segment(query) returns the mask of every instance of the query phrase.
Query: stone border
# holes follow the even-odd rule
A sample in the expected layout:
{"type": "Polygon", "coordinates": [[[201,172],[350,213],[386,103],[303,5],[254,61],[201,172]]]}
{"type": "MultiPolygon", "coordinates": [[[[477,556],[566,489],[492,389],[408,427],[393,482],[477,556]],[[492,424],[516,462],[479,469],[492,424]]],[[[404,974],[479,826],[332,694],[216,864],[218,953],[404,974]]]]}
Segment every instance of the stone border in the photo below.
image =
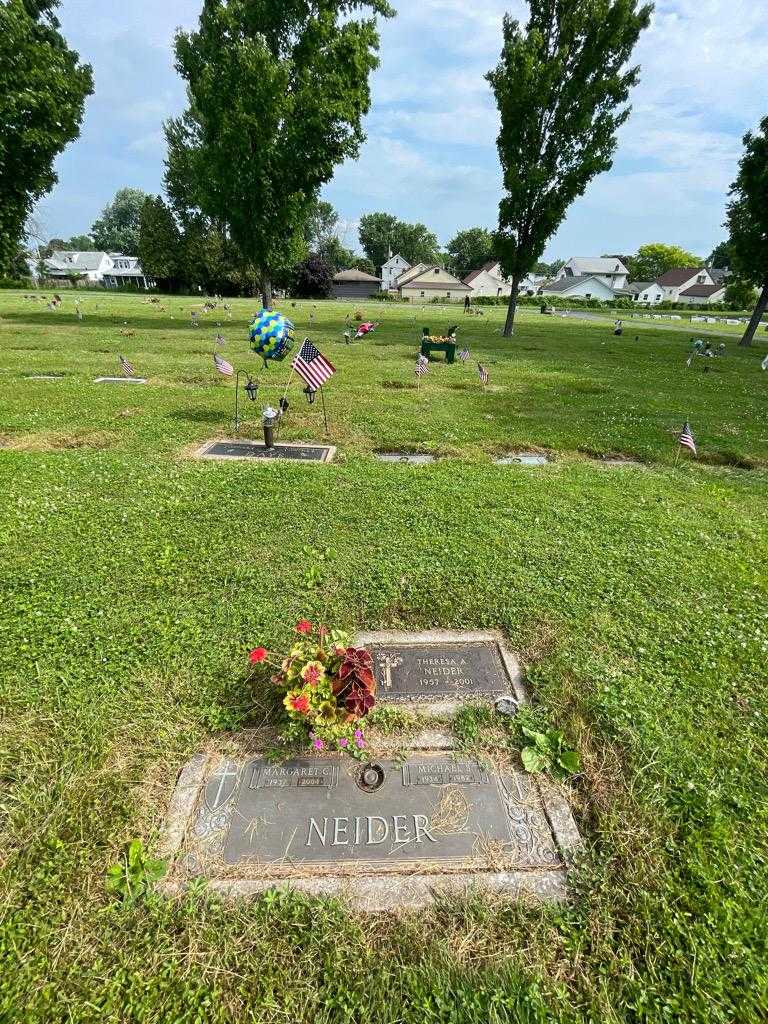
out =
{"type": "Polygon", "coordinates": [[[143,384],[147,384],[147,378],[128,377],[102,376],[94,379],[92,383],[120,383],[143,384]]]}
{"type": "MultiPolygon", "coordinates": [[[[547,779],[533,779],[556,844],[566,865],[560,868],[519,871],[398,875],[325,876],[321,878],[208,880],[209,890],[230,898],[252,898],[271,890],[297,890],[314,896],[329,895],[344,898],[355,908],[365,912],[377,912],[420,908],[430,903],[436,892],[466,891],[472,887],[514,898],[531,897],[552,902],[565,902],[568,897],[567,874],[569,865],[582,843],[571,809],[561,790],[547,779]]],[[[172,877],[173,863],[180,853],[206,779],[206,771],[216,758],[210,754],[197,754],[181,768],[170,803],[158,850],[159,855],[172,862],[169,874],[157,884],[157,889],[170,897],[184,893],[188,883],[172,877]]]]}
{"type": "Polygon", "coordinates": [[[194,453],[192,457],[212,461],[239,461],[270,464],[278,463],[294,465],[314,465],[331,463],[334,459],[337,451],[336,446],[310,442],[277,442],[279,447],[288,448],[311,448],[323,451],[325,453],[322,459],[312,460],[302,459],[288,460],[277,458],[252,458],[246,455],[212,455],[208,453],[211,448],[218,444],[230,444],[249,445],[255,448],[266,449],[263,441],[248,439],[217,438],[206,442],[194,453]]]}
{"type": "Polygon", "coordinates": [[[394,451],[389,452],[375,452],[374,457],[378,461],[390,464],[397,464],[418,466],[423,465],[430,465],[435,463],[439,460],[436,455],[429,453],[399,452],[394,451]]]}
{"type": "MultiPolygon", "coordinates": [[[[435,629],[418,632],[406,631],[359,631],[353,639],[354,646],[382,645],[389,644],[403,646],[413,646],[473,643],[493,644],[497,648],[508,680],[510,693],[517,704],[527,703],[529,698],[522,682],[522,673],[519,661],[509,648],[504,637],[499,631],[489,630],[444,630],[435,629]]],[[[382,702],[382,706],[396,706],[406,708],[429,717],[451,717],[461,707],[475,703],[492,702],[487,694],[468,695],[465,699],[454,699],[426,702],[400,700],[389,705],[382,702]]]]}

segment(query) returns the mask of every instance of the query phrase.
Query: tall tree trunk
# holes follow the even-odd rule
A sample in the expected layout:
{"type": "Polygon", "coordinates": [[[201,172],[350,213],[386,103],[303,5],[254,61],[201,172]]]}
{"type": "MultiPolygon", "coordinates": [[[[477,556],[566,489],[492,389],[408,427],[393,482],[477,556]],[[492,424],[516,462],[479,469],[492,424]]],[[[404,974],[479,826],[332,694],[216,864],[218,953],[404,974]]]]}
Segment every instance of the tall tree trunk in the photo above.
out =
{"type": "Polygon", "coordinates": [[[756,332],[764,313],[768,307],[768,279],[766,279],[755,309],[743,337],[739,343],[740,346],[749,347],[751,346],[756,332]]]}
{"type": "Polygon", "coordinates": [[[517,275],[512,277],[512,286],[505,325],[503,333],[503,337],[512,337],[514,333],[514,323],[517,305],[519,286],[522,279],[521,275],[517,275]]]}
{"type": "Polygon", "coordinates": [[[262,300],[264,309],[271,311],[272,307],[272,287],[271,280],[266,276],[264,276],[261,281],[261,288],[262,300]]]}

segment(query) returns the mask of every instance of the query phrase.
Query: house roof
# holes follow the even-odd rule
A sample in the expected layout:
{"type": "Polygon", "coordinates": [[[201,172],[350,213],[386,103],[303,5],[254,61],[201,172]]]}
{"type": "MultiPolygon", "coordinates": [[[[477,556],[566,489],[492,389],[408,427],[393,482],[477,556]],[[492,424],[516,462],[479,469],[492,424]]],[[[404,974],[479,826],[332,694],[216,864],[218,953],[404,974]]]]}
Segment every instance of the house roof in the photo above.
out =
{"type": "Polygon", "coordinates": [[[654,282],[629,282],[626,287],[626,291],[632,294],[639,294],[651,287],[654,282]]]}
{"type": "Polygon", "coordinates": [[[410,265],[407,260],[399,254],[394,254],[388,258],[386,262],[383,264],[383,268],[389,267],[392,264],[394,264],[398,261],[402,261],[405,265],[406,269],[410,268],[410,265]]]}
{"type": "Polygon", "coordinates": [[[354,282],[380,283],[382,279],[356,269],[349,269],[337,273],[333,278],[333,283],[354,282]]]}
{"type": "Polygon", "coordinates": [[[401,278],[398,282],[398,287],[427,289],[434,290],[471,290],[470,286],[462,282],[443,268],[436,265],[426,266],[421,273],[403,284],[401,278]],[[432,280],[431,275],[438,272],[450,280],[436,281],[432,280]],[[421,280],[429,276],[430,280],[421,280]]]}
{"type": "Polygon", "coordinates": [[[713,268],[709,267],[708,271],[711,277],[716,283],[724,281],[732,276],[732,272],[728,269],[718,268],[713,268]]]}
{"type": "Polygon", "coordinates": [[[499,261],[486,262],[482,267],[472,271],[463,279],[464,284],[471,286],[474,281],[484,272],[491,273],[494,269],[499,266],[499,261]]]}
{"type": "Polygon", "coordinates": [[[695,297],[710,297],[720,291],[724,291],[724,285],[722,283],[713,285],[694,285],[685,290],[680,292],[680,296],[695,297]]]}
{"type": "Polygon", "coordinates": [[[604,275],[619,274],[628,274],[628,268],[617,258],[613,257],[607,258],[575,257],[568,261],[573,268],[575,276],[592,276],[598,274],[604,275]]]}
{"type": "MultiPolygon", "coordinates": [[[[546,291],[557,292],[562,292],[570,290],[575,286],[588,280],[597,280],[594,274],[581,274],[562,278],[545,285],[546,291]]],[[[598,282],[604,287],[608,287],[602,282],[598,282]]]]}
{"type": "Polygon", "coordinates": [[[681,286],[706,269],[702,267],[693,267],[691,268],[676,268],[668,271],[663,275],[656,279],[656,283],[663,287],[676,287],[681,286]]]}
{"type": "Polygon", "coordinates": [[[84,271],[94,271],[98,270],[107,254],[99,251],[54,251],[50,259],[45,261],[47,267],[50,262],[57,269],[84,271]]]}
{"type": "Polygon", "coordinates": [[[418,263],[411,267],[398,277],[395,282],[395,286],[399,288],[400,287],[409,281],[419,276],[429,268],[427,264],[422,263],[418,263]]]}

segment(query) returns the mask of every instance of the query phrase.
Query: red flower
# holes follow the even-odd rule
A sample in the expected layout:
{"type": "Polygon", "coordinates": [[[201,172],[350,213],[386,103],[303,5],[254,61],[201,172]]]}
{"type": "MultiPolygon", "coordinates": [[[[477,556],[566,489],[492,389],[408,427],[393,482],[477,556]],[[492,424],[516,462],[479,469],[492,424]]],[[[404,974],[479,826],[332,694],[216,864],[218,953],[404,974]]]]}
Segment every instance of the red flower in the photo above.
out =
{"type": "Polygon", "coordinates": [[[297,624],[295,628],[296,632],[303,634],[308,634],[312,632],[312,624],[308,621],[302,618],[297,624]]]}
{"type": "Polygon", "coordinates": [[[307,695],[300,695],[291,701],[293,709],[301,713],[306,713],[309,708],[309,699],[307,695]]]}
{"type": "Polygon", "coordinates": [[[250,663],[255,664],[261,663],[267,658],[268,652],[266,648],[262,647],[257,647],[249,652],[249,659],[250,663]]]}

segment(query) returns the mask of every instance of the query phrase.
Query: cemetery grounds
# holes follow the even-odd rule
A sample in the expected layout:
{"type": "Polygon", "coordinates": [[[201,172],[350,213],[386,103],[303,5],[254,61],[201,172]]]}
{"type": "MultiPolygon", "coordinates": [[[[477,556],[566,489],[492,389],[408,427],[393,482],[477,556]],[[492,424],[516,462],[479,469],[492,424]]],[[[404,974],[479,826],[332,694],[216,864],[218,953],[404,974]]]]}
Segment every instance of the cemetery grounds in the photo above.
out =
{"type": "MultiPolygon", "coordinates": [[[[236,300],[203,315],[199,299],[82,293],[80,322],[69,291],[55,312],[19,293],[1,292],[0,302],[0,1021],[285,1022],[392,1024],[531,1022],[753,1022],[768,1019],[768,821],[766,667],[768,663],[768,374],[760,370],[767,340],[685,368],[690,339],[664,325],[615,338],[610,325],[521,313],[514,340],[500,338],[503,308],[469,319],[458,309],[364,303],[359,311],[382,324],[366,341],[343,344],[350,303],[281,304],[338,369],[326,393],[335,463],[319,466],[202,461],[190,457],[205,440],[231,436],[234,384],[217,374],[211,361],[217,329],[226,338],[220,354],[263,382],[257,405],[244,404],[243,437],[260,437],[260,407],[282,396],[289,364],[262,371],[246,339],[254,301],[236,300]],[[283,651],[300,617],[349,629],[500,629],[522,660],[533,704],[520,714],[525,724],[561,729],[583,762],[567,793],[587,845],[571,876],[572,901],[545,907],[479,895],[441,901],[419,914],[362,916],[340,901],[272,893],[252,902],[221,902],[198,884],[176,900],[154,894],[124,904],[105,891],[105,872],[132,838],[152,852],[177,772],[190,756],[263,719],[265,699],[248,684],[245,653],[256,644],[283,651]],[[454,321],[472,356],[466,364],[434,362],[417,388],[414,365],[422,325],[440,334],[454,321]],[[415,467],[378,462],[374,453],[393,449],[439,455],[435,464],[415,467]],[[118,353],[130,360],[147,385],[95,385],[95,376],[119,374],[118,353]],[[518,449],[550,454],[543,467],[495,466],[493,458],[518,449]],[[677,450],[676,432],[690,420],[700,457],[677,450]],[[637,461],[621,468],[600,461],[613,454],[637,461]],[[491,374],[484,389],[475,370],[479,359],[491,374]],[[62,372],[63,381],[25,379],[62,372]]],[[[488,709],[468,708],[454,722],[463,749],[477,757],[495,743],[519,750],[519,721],[502,728],[488,709]]],[[[324,441],[322,414],[293,383],[281,440],[324,441]]]]}

